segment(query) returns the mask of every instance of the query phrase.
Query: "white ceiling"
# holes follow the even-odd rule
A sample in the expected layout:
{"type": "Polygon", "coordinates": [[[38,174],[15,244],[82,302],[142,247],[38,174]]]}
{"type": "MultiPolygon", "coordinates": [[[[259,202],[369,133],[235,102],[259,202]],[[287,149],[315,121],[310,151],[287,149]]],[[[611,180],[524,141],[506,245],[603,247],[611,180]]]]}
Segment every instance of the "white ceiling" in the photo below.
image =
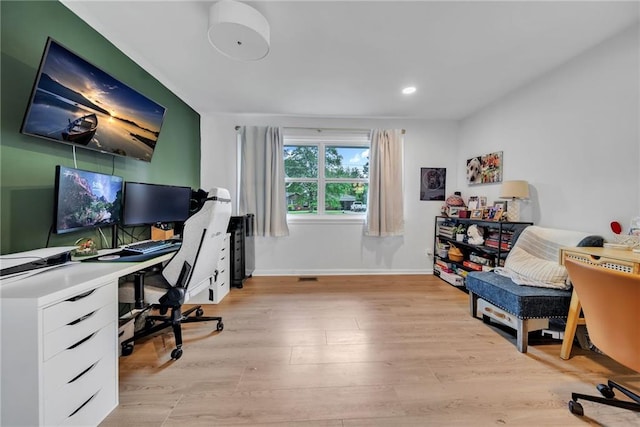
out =
{"type": "Polygon", "coordinates": [[[262,61],[242,62],[226,58],[209,44],[207,37],[209,7],[215,1],[123,1],[63,0],[65,5],[176,94],[198,112],[239,113],[334,117],[378,117],[460,119],[639,21],[639,3],[635,1],[530,1],[526,2],[442,1],[269,1],[248,2],[265,16],[271,27],[271,51],[262,61]],[[401,95],[400,89],[407,85],[415,85],[419,90],[412,96],[401,95]]]}

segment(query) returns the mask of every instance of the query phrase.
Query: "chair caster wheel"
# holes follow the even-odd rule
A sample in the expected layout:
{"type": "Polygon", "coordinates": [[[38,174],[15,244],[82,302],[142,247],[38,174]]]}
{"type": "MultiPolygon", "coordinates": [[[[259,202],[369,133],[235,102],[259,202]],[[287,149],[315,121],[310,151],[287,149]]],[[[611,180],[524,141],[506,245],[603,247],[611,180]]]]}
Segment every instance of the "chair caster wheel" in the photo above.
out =
{"type": "Polygon", "coordinates": [[[174,349],[171,353],[171,358],[175,360],[177,360],[182,356],[183,352],[184,351],[180,348],[176,348],[178,349],[174,349]]]}
{"type": "Polygon", "coordinates": [[[204,314],[204,310],[202,308],[198,308],[195,312],[195,316],[198,317],[202,317],[204,314]]]}
{"type": "Polygon", "coordinates": [[[222,322],[218,322],[217,325],[216,330],[219,332],[223,330],[224,328],[224,324],[222,322]]]}
{"type": "Polygon", "coordinates": [[[121,355],[124,356],[128,356],[132,354],[134,349],[134,346],[130,344],[122,346],[122,351],[121,355]]]}
{"type": "Polygon", "coordinates": [[[240,284],[236,285],[236,288],[241,289],[243,288],[243,284],[240,284]]]}
{"type": "Polygon", "coordinates": [[[613,399],[615,396],[614,392],[608,385],[602,384],[598,384],[596,387],[599,392],[600,392],[602,396],[608,399],[613,399]]]}
{"type": "Polygon", "coordinates": [[[575,401],[572,400],[568,402],[568,407],[570,412],[575,415],[579,416],[583,416],[584,412],[583,408],[581,404],[575,401]]]}
{"type": "Polygon", "coordinates": [[[144,328],[147,330],[151,329],[155,324],[155,321],[152,319],[148,319],[148,317],[145,321],[145,323],[144,328]]]}

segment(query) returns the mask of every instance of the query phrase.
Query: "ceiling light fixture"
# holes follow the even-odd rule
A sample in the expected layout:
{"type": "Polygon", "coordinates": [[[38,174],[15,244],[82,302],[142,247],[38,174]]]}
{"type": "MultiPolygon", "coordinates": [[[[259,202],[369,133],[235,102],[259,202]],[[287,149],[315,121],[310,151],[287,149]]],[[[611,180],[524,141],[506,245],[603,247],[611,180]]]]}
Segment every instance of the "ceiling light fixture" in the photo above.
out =
{"type": "Polygon", "coordinates": [[[249,61],[262,59],[267,55],[270,49],[270,27],[265,17],[258,11],[252,7],[234,0],[222,0],[210,6],[209,19],[208,38],[210,43],[223,54],[234,59],[249,61]]]}
{"type": "Polygon", "coordinates": [[[408,87],[404,87],[406,88],[402,89],[402,93],[406,95],[415,93],[416,91],[416,87],[410,86],[408,87]]]}

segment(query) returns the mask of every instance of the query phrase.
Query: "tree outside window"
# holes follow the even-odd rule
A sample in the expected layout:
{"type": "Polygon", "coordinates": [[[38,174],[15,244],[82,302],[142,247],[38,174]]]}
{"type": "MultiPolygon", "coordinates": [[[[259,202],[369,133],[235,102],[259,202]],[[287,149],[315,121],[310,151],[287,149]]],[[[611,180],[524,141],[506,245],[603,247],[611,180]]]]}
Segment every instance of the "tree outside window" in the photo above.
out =
{"type": "Polygon", "coordinates": [[[369,158],[369,143],[338,143],[330,141],[314,142],[287,144],[284,148],[284,156],[287,205],[289,214],[336,214],[341,215],[361,214],[366,211],[368,188],[369,158]]]}

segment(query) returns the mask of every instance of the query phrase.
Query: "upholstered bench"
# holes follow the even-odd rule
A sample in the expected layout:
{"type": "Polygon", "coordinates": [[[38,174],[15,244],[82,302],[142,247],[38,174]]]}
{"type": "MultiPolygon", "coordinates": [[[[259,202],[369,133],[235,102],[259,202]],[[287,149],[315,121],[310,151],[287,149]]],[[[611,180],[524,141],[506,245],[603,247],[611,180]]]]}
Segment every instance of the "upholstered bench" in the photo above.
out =
{"type": "Polygon", "coordinates": [[[483,320],[493,319],[512,328],[517,330],[516,343],[518,351],[526,354],[528,342],[528,333],[532,331],[549,329],[549,318],[567,318],[572,292],[568,290],[563,290],[529,286],[523,286],[516,284],[509,278],[490,272],[471,272],[466,279],[466,286],[469,292],[470,311],[472,316],[476,317],[479,307],[483,320]]]}
{"type": "Polygon", "coordinates": [[[505,262],[504,268],[495,269],[501,274],[494,272],[470,272],[466,279],[466,287],[469,292],[469,303],[472,317],[480,315],[487,324],[493,320],[516,330],[516,343],[518,351],[526,354],[528,342],[528,332],[549,329],[549,319],[567,317],[572,293],[568,282],[565,268],[559,264],[559,248],[565,246],[602,246],[604,240],[599,236],[593,236],[582,232],[552,229],[535,226],[529,226],[517,237],[505,262]]]}

